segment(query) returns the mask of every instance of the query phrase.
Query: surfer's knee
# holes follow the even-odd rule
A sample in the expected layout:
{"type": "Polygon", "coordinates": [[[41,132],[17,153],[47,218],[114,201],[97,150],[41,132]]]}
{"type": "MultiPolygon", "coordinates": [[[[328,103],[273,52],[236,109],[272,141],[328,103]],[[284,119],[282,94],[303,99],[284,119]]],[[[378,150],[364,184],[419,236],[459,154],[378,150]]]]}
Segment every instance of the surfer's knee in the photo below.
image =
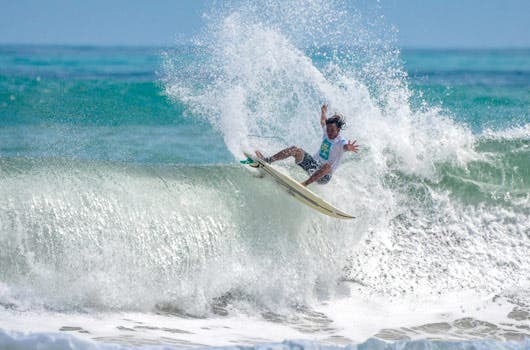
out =
{"type": "Polygon", "coordinates": [[[291,146],[285,149],[286,153],[290,156],[296,156],[298,148],[299,147],[293,146],[291,146]]]}
{"type": "Polygon", "coordinates": [[[294,157],[296,162],[298,163],[302,161],[304,154],[304,150],[295,146],[292,146],[292,154],[294,157]]]}

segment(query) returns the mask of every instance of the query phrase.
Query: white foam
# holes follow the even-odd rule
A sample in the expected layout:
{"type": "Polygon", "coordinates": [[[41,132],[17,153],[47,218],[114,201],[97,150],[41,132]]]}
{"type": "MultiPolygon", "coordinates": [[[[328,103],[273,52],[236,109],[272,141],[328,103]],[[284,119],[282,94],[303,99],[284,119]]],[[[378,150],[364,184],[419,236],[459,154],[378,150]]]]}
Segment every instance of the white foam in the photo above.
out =
{"type": "Polygon", "coordinates": [[[223,317],[213,317],[198,319],[159,315],[151,313],[94,313],[90,314],[0,311],[0,329],[8,330],[0,332],[0,344],[8,344],[18,348],[30,347],[38,345],[48,348],[82,349],[103,348],[128,348],[132,346],[163,345],[181,347],[224,347],[238,345],[280,344],[290,339],[305,339],[308,343],[337,345],[360,344],[384,329],[406,332],[406,337],[419,340],[432,337],[446,341],[457,340],[456,346],[466,339],[498,338],[510,332],[516,334],[522,330],[525,322],[506,317],[514,306],[509,300],[491,295],[463,292],[432,296],[429,300],[425,298],[419,302],[417,298],[407,297],[390,299],[358,292],[365,287],[355,284],[349,284],[353,293],[319,305],[309,314],[277,315],[279,319],[268,321],[263,317],[240,314],[223,317]],[[485,330],[479,323],[467,330],[453,326],[455,320],[468,320],[490,324],[485,330]],[[422,330],[421,325],[445,325],[445,327],[422,330]],[[106,345],[112,343],[122,345],[106,345]]]}
{"type": "Polygon", "coordinates": [[[514,127],[503,130],[494,130],[488,129],[483,132],[481,136],[492,139],[496,139],[519,140],[526,140],[530,139],[530,123],[522,126],[514,127]]]}

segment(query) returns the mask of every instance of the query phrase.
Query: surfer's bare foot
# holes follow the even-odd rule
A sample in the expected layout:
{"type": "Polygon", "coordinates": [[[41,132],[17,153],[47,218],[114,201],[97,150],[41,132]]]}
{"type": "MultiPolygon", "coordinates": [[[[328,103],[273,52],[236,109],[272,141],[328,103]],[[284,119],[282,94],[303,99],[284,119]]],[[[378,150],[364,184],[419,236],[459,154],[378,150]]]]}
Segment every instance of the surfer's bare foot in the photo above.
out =
{"type": "MultiPolygon", "coordinates": [[[[255,162],[248,164],[252,167],[257,168],[260,166],[259,162],[253,161],[255,162]]],[[[255,152],[257,158],[259,159],[263,159],[263,155],[258,151],[255,152]]]]}
{"type": "Polygon", "coordinates": [[[259,151],[255,151],[256,156],[260,159],[270,164],[272,161],[271,157],[264,157],[264,155],[259,151]]]}

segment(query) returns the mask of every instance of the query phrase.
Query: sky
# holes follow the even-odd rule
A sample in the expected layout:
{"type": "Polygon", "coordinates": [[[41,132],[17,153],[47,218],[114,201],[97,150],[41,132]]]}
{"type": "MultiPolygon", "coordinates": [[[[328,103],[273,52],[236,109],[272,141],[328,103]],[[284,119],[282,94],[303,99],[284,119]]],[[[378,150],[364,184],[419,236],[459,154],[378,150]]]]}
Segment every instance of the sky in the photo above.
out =
{"type": "MultiPolygon", "coordinates": [[[[0,44],[44,44],[162,46],[186,42],[198,33],[204,24],[203,14],[215,0],[89,0],[0,0],[0,44]]],[[[521,47],[530,48],[530,0],[379,0],[380,11],[386,22],[396,28],[398,46],[417,48],[502,48],[521,47]]]]}

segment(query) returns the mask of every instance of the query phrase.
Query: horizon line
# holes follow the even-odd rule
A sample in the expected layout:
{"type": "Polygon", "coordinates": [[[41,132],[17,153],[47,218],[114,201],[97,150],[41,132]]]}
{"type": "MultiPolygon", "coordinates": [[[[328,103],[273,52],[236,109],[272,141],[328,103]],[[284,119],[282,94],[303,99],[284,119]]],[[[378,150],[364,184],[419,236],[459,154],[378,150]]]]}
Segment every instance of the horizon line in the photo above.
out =
{"type": "MultiPolygon", "coordinates": [[[[14,47],[18,46],[37,47],[52,47],[75,48],[101,48],[108,49],[117,48],[128,49],[169,49],[179,47],[198,47],[198,45],[187,43],[176,43],[172,45],[156,44],[111,44],[101,43],[97,44],[91,43],[50,43],[4,42],[0,42],[0,46],[5,47],[9,46],[14,47]]],[[[451,51],[457,51],[462,50],[469,51],[474,50],[478,51],[499,50],[530,50],[530,46],[522,46],[518,45],[508,46],[427,46],[414,45],[406,46],[402,46],[396,45],[394,48],[401,50],[413,51],[414,50],[425,50],[434,51],[438,50],[451,51]]],[[[328,45],[322,45],[323,48],[328,45]]]]}

